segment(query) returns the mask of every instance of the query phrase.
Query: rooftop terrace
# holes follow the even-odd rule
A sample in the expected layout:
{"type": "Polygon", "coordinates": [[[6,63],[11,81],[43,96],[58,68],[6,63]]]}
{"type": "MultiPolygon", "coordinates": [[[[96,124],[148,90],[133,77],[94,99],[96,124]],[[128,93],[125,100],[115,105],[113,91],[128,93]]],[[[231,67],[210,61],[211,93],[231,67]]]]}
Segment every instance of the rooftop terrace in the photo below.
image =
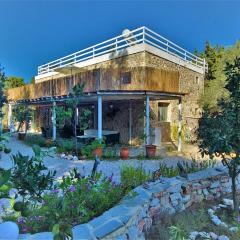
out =
{"type": "Polygon", "coordinates": [[[38,76],[34,77],[38,80],[42,78],[49,77],[59,73],[64,73],[64,70],[72,67],[79,68],[92,64],[118,57],[124,55],[131,54],[142,51],[147,51],[174,62],[187,67],[198,72],[203,73],[207,70],[207,64],[205,60],[195,55],[146,27],[141,27],[134,30],[124,30],[122,34],[118,36],[71,54],[42,65],[38,67],[38,76]]]}

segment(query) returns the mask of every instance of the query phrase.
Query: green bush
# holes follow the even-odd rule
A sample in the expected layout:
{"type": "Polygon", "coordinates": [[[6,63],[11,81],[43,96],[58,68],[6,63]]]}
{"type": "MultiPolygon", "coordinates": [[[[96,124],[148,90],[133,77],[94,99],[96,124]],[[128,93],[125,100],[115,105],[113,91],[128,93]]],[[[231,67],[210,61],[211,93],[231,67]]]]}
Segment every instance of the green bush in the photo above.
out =
{"type": "Polygon", "coordinates": [[[86,156],[88,158],[93,158],[94,156],[93,151],[99,147],[104,148],[106,146],[104,142],[104,140],[100,140],[96,139],[90,144],[86,145],[82,147],[81,151],[82,155],[86,156]]]}
{"type": "Polygon", "coordinates": [[[60,153],[72,153],[72,150],[73,152],[75,146],[74,145],[74,141],[71,139],[59,139],[59,141],[58,139],[56,143],[57,147],[57,152],[60,153]]]}
{"type": "Polygon", "coordinates": [[[147,173],[146,172],[143,168],[142,166],[135,168],[132,166],[128,166],[124,165],[121,169],[121,182],[124,188],[128,190],[130,190],[138,186],[151,179],[151,174],[147,173]]]}
{"type": "Polygon", "coordinates": [[[29,212],[27,217],[21,217],[18,223],[21,232],[24,232],[24,228],[29,230],[27,231],[33,233],[41,231],[51,231],[54,229],[58,234],[71,236],[71,228],[72,226],[86,222],[102,213],[116,204],[121,199],[125,192],[120,184],[118,185],[113,182],[111,178],[104,177],[100,174],[96,174],[94,178],[88,177],[81,177],[77,170],[70,172],[70,176],[63,177],[61,182],[56,187],[56,189],[51,191],[51,193],[45,194],[43,197],[42,205],[34,206],[29,206],[29,212]]]}
{"type": "Polygon", "coordinates": [[[23,197],[23,201],[27,201],[30,199],[40,201],[42,197],[42,194],[44,191],[52,188],[53,184],[54,177],[56,173],[54,170],[54,172],[48,171],[44,173],[47,169],[43,163],[42,158],[48,154],[42,152],[39,146],[34,146],[33,149],[34,153],[34,157],[25,156],[20,153],[13,155],[13,161],[14,165],[12,169],[11,176],[11,181],[16,189],[17,189],[19,194],[23,197]]]}
{"type": "Polygon", "coordinates": [[[31,146],[36,145],[40,146],[41,147],[46,147],[46,140],[42,135],[38,134],[36,134],[28,133],[25,138],[24,141],[27,144],[31,146]]]}

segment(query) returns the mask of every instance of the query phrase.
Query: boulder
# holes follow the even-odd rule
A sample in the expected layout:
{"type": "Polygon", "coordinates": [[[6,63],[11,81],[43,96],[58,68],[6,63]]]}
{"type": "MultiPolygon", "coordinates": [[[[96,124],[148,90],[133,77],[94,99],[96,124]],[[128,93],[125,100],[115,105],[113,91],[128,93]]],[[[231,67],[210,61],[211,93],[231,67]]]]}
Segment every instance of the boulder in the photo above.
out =
{"type": "Polygon", "coordinates": [[[1,223],[0,226],[0,240],[17,240],[19,236],[19,229],[16,223],[8,221],[8,222],[1,223]]]}

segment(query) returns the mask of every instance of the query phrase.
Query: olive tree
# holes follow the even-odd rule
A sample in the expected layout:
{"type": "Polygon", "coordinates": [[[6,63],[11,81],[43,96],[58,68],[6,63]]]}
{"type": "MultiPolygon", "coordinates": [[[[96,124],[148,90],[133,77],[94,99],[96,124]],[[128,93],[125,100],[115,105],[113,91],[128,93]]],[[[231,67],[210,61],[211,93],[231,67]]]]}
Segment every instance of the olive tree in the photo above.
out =
{"type": "Polygon", "coordinates": [[[236,58],[233,64],[227,63],[225,70],[227,80],[225,88],[228,91],[229,97],[227,100],[222,99],[218,101],[219,110],[215,112],[210,112],[209,110],[205,109],[202,117],[199,122],[198,137],[200,141],[199,145],[202,155],[209,155],[212,159],[214,156],[221,157],[223,165],[227,167],[229,171],[229,175],[232,181],[232,194],[234,206],[234,210],[238,215],[239,209],[239,204],[236,193],[237,189],[236,184],[237,177],[240,172],[240,58],[236,58]]]}

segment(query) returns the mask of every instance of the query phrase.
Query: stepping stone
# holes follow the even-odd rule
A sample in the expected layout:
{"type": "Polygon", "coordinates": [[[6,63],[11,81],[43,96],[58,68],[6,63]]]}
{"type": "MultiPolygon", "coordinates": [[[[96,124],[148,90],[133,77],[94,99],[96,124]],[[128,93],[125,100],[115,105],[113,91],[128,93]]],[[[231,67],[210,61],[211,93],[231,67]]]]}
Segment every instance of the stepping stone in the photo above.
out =
{"type": "Polygon", "coordinates": [[[16,223],[8,221],[8,222],[1,223],[0,226],[0,240],[17,240],[19,236],[19,229],[16,223]]]}

